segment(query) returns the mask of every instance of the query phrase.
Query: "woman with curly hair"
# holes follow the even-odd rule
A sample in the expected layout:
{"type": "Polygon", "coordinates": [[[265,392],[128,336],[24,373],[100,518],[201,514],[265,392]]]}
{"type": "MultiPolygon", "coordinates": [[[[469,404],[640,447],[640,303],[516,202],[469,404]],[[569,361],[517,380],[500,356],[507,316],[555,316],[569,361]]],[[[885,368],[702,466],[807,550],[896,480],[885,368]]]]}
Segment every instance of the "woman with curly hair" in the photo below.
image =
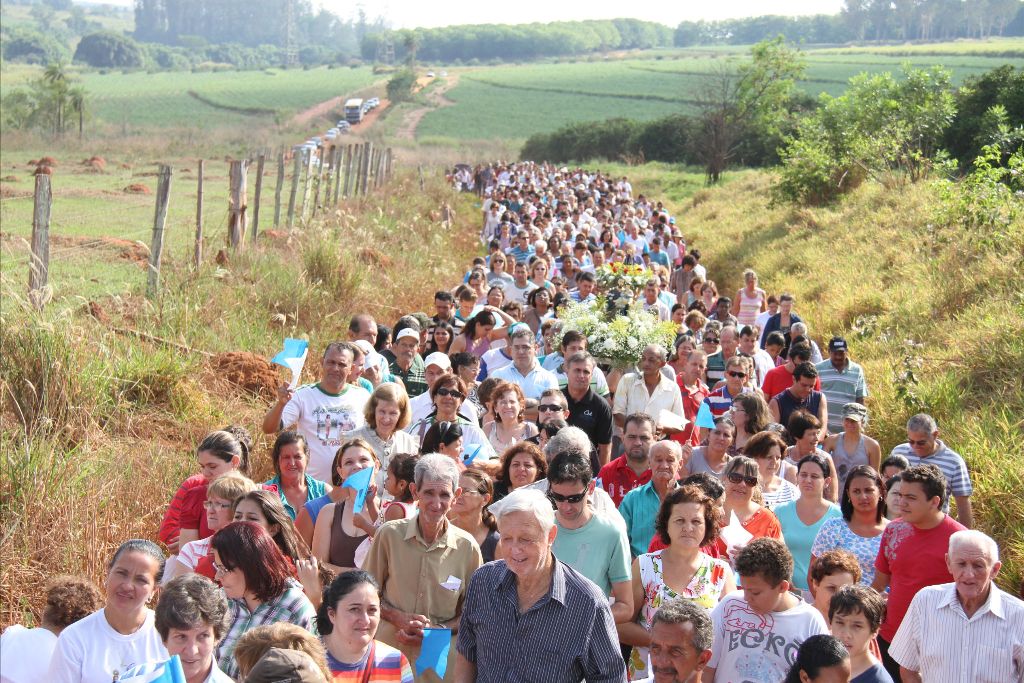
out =
{"type": "Polygon", "coordinates": [[[644,679],[651,674],[648,658],[651,625],[655,613],[665,601],[680,598],[689,600],[708,610],[714,608],[722,597],[736,588],[731,569],[726,561],[713,558],[701,551],[701,547],[716,542],[719,528],[718,512],[713,501],[697,486],[686,484],[667,494],[660,506],[655,524],[656,532],[666,547],[661,550],[640,555],[632,563],[632,580],[634,607],[634,620],[617,625],[621,642],[634,646],[629,663],[630,680],[644,679]]]}

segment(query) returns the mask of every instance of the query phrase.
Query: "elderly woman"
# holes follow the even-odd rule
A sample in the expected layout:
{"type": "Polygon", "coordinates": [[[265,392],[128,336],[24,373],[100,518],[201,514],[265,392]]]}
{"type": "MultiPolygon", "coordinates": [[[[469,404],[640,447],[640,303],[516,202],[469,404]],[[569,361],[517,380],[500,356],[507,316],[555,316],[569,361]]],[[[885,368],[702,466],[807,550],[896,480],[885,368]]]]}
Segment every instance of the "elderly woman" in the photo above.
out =
{"type": "Polygon", "coordinates": [[[455,680],[475,680],[477,672],[500,672],[510,680],[543,681],[547,683],[575,683],[581,680],[604,683],[621,682],[626,674],[607,597],[591,582],[554,557],[552,548],[556,533],[554,512],[550,500],[539,490],[518,490],[509,495],[498,514],[499,542],[504,559],[484,565],[472,576],[466,597],[456,645],[455,680]],[[526,618],[530,628],[521,628],[526,618]],[[535,656],[522,656],[523,651],[535,656]]]}
{"type": "Polygon", "coordinates": [[[710,557],[701,551],[701,547],[714,543],[718,535],[719,521],[715,504],[698,486],[688,485],[674,490],[665,497],[660,506],[655,525],[656,531],[665,545],[664,549],[639,555],[632,563],[632,581],[634,613],[633,621],[617,625],[621,642],[634,647],[629,663],[630,680],[644,679],[651,675],[647,650],[650,644],[650,630],[654,614],[663,603],[678,598],[689,600],[708,610],[712,609],[725,594],[735,590],[735,582],[727,561],[710,557]]]}
{"type": "Polygon", "coordinates": [[[543,453],[538,446],[528,441],[520,441],[502,453],[500,474],[494,485],[494,501],[500,501],[514,490],[528,485],[545,478],[546,474],[547,463],[543,453]]]}
{"type": "Polygon", "coordinates": [[[229,601],[231,626],[218,649],[218,663],[222,671],[235,679],[240,673],[233,652],[236,643],[244,632],[254,627],[282,621],[287,621],[315,633],[315,610],[300,584],[292,576],[291,567],[269,533],[261,525],[251,522],[235,522],[215,533],[212,542],[216,577],[229,601]]]}
{"type": "Polygon", "coordinates": [[[176,578],[163,587],[155,613],[155,626],[170,656],[179,655],[186,683],[231,683],[232,679],[219,670],[214,656],[216,647],[228,628],[228,602],[220,588],[209,578],[194,573],[176,578]]]}
{"type": "MultiPolygon", "coordinates": [[[[736,456],[727,463],[722,475],[725,487],[726,495],[724,508],[726,520],[731,520],[731,515],[735,514],[740,525],[755,538],[766,537],[779,539],[782,537],[781,526],[775,515],[763,505],[754,500],[754,494],[760,484],[760,474],[757,463],[751,458],[744,456],[736,456]]],[[[725,547],[725,543],[719,538],[719,545],[727,557],[734,558],[741,548],[737,547],[725,547]]]]}
{"type": "Polygon", "coordinates": [[[446,421],[460,424],[463,434],[463,445],[467,450],[480,444],[481,448],[476,457],[482,462],[496,459],[494,451],[482,430],[458,414],[459,409],[467,395],[465,383],[457,376],[450,374],[443,374],[429,390],[435,409],[431,414],[408,427],[406,431],[414,437],[416,446],[413,452],[418,452],[428,429],[435,423],[446,421]]]}
{"type": "Polygon", "coordinates": [[[779,475],[783,452],[786,447],[784,440],[777,433],[770,431],[762,431],[751,437],[742,449],[743,454],[755,460],[759,471],[761,496],[763,503],[770,511],[779,505],[798,499],[800,493],[796,486],[779,475]]]}
{"type": "Polygon", "coordinates": [[[807,599],[814,600],[810,594],[808,580],[811,564],[811,549],[818,531],[827,520],[841,517],[840,509],[836,504],[822,497],[830,476],[828,461],[816,454],[810,454],[802,459],[798,465],[798,486],[801,494],[798,499],[778,506],[773,510],[780,523],[785,542],[793,557],[794,565],[792,585],[804,591],[807,599]]]}
{"type": "Polygon", "coordinates": [[[491,391],[491,398],[495,419],[488,427],[486,433],[489,442],[496,453],[502,453],[518,442],[530,439],[538,434],[536,424],[525,421],[526,398],[519,385],[508,381],[502,381],[491,391]]]}
{"type": "Polygon", "coordinates": [[[106,598],[104,607],[66,627],[58,637],[45,681],[59,683],[110,683],[126,665],[166,660],[167,652],[154,625],[154,613],[147,605],[155,596],[163,573],[165,558],[159,547],[150,540],[128,540],[117,549],[108,564],[104,587],[106,598]]]}
{"type": "Polygon", "coordinates": [[[96,586],[88,579],[72,576],[60,576],[49,581],[46,587],[46,600],[41,622],[37,627],[27,629],[19,624],[10,625],[0,637],[0,664],[2,671],[0,678],[5,683],[35,683],[46,679],[47,671],[58,638],[64,629],[99,609],[103,606],[102,596],[96,586]]]}
{"type": "Polygon", "coordinates": [[[842,519],[831,518],[821,525],[811,547],[810,566],[814,566],[816,559],[831,550],[842,549],[854,554],[861,568],[861,583],[870,587],[875,575],[874,563],[880,548],[882,533],[890,521],[884,517],[885,506],[885,488],[879,475],[871,466],[861,465],[852,469],[843,486],[840,507],[842,519]]]}
{"type": "Polygon", "coordinates": [[[336,678],[367,683],[413,683],[413,673],[409,662],[402,652],[375,639],[381,616],[380,588],[375,579],[365,571],[358,570],[342,573],[325,589],[322,602],[317,614],[317,624],[326,649],[327,665],[336,678]]]}
{"type": "MultiPolygon", "coordinates": [[[[404,388],[398,384],[386,383],[378,386],[371,395],[364,408],[365,423],[363,427],[346,433],[344,439],[361,439],[369,444],[380,465],[377,482],[378,490],[383,490],[383,474],[387,469],[391,456],[396,453],[414,453],[418,451],[418,443],[414,436],[404,431],[411,421],[411,412],[410,401],[404,388]]],[[[302,529],[302,525],[297,519],[297,526],[302,529]]]]}
{"type": "Polygon", "coordinates": [[[305,473],[309,460],[309,455],[305,437],[294,431],[284,431],[279,434],[274,444],[271,455],[275,476],[264,484],[275,488],[288,515],[294,520],[296,516],[296,510],[301,509],[305,503],[325,495],[330,490],[331,486],[305,473]]]}

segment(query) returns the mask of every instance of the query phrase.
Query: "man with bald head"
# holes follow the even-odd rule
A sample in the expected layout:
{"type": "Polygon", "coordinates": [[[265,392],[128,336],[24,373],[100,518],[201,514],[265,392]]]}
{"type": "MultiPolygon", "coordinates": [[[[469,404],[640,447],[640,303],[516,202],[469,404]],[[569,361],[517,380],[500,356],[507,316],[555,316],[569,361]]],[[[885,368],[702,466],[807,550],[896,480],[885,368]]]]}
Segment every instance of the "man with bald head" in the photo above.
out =
{"type": "Polygon", "coordinates": [[[1024,602],[1000,590],[993,582],[1001,566],[997,544],[988,536],[977,530],[961,530],[949,536],[946,566],[955,581],[924,588],[915,596],[889,648],[889,654],[900,666],[900,675],[904,683],[939,681],[1024,681],[1024,602]]]}

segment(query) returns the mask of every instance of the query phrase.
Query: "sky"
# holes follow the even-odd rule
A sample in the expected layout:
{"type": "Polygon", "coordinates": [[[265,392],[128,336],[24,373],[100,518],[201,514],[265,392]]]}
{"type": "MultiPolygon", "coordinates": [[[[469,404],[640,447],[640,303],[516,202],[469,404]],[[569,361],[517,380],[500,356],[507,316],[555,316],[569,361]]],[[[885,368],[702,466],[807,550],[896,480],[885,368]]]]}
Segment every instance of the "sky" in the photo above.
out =
{"type": "MultiPolygon", "coordinates": [[[[357,4],[361,4],[369,17],[384,16],[393,28],[433,27],[459,24],[500,23],[521,23],[628,17],[658,22],[674,27],[684,20],[712,20],[769,14],[786,15],[837,14],[843,4],[842,0],[773,0],[767,3],[762,0],[632,0],[621,2],[606,0],[518,0],[511,2],[480,0],[442,0],[438,3],[427,0],[365,0],[359,3],[348,0],[312,0],[314,6],[322,6],[344,18],[351,16],[357,4]]],[[[111,4],[132,5],[131,0],[105,0],[111,4]]]]}

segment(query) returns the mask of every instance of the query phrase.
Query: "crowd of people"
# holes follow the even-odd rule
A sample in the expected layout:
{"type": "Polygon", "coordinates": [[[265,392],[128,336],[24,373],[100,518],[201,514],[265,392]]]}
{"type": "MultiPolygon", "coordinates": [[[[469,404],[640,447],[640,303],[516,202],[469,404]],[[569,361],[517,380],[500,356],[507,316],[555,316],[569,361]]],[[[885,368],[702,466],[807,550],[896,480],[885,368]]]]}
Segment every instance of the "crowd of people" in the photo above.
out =
{"type": "Polygon", "coordinates": [[[480,237],[486,253],[435,294],[431,313],[411,312],[384,326],[365,312],[352,316],[346,340],[322,340],[317,381],[293,389],[283,383],[260,428],[273,438],[271,479],[253,482],[253,438],[235,424],[212,432],[195,447],[196,471],[172,495],[156,540],[128,539],[109,558],[102,594],[84,578],[58,577],[50,583],[39,627],[11,626],[0,638],[0,682],[102,683],[123,679],[132,666],[178,656],[188,683],[231,681],[457,681],[592,682],[1024,681],[1024,603],[994,585],[1000,566],[997,543],[973,527],[970,470],[927,413],[909,417],[906,442],[884,447],[870,435],[868,378],[841,334],[816,344],[790,293],[768,293],[750,269],[732,298],[720,292],[677,219],[660,203],[636,194],[627,179],[531,163],[482,165],[475,174],[482,203],[480,237]],[[596,274],[611,263],[639,264],[650,272],[638,305],[678,327],[672,349],[649,343],[631,370],[602,366],[582,333],[562,327],[561,308],[602,296],[596,274]]]}

